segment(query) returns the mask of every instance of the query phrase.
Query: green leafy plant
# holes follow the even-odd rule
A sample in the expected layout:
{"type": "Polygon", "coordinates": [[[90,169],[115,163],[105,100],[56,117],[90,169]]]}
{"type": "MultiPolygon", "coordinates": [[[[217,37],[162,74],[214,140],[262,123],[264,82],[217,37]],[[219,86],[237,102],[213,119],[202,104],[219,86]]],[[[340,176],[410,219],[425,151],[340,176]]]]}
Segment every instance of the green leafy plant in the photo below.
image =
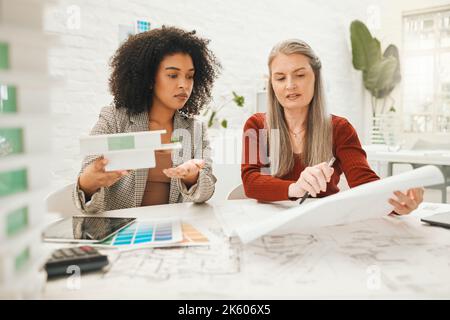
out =
{"type": "MultiPolygon", "coordinates": [[[[215,121],[218,119],[218,115],[221,110],[227,105],[232,102],[238,107],[242,108],[244,106],[245,102],[245,98],[242,96],[237,94],[236,92],[232,91],[232,98],[231,98],[217,108],[212,107],[208,107],[204,113],[203,115],[207,117],[208,117],[208,127],[212,127],[215,121]]],[[[220,120],[220,124],[223,128],[227,128],[229,122],[225,119],[220,120]]]]}
{"type": "Polygon", "coordinates": [[[350,29],[352,50],[352,60],[354,68],[362,71],[364,86],[371,94],[371,103],[373,117],[378,113],[384,113],[389,99],[392,103],[389,110],[395,110],[393,103],[394,99],[391,96],[391,94],[397,84],[401,81],[400,62],[398,48],[391,43],[382,54],[380,41],[372,36],[365,24],[358,20],[356,20],[351,23],[350,29]]]}

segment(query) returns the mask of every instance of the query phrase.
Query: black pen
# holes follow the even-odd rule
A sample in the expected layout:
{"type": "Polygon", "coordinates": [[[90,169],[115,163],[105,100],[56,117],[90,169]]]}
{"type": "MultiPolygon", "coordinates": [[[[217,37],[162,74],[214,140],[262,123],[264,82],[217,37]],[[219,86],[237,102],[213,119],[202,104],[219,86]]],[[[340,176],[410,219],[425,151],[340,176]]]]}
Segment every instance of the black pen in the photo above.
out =
{"type": "MultiPolygon", "coordinates": [[[[309,192],[306,192],[302,197],[299,203],[300,206],[309,196],[309,192]]],[[[334,158],[336,157],[332,157],[328,163],[328,166],[331,167],[334,163],[336,159],[334,158]]]]}

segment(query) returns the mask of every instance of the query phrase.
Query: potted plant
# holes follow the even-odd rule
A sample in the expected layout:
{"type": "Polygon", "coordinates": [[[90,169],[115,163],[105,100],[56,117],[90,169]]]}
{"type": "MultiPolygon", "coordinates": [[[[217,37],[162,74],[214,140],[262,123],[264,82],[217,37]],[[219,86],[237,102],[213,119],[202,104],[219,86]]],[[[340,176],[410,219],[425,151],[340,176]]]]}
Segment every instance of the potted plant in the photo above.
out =
{"type": "Polygon", "coordinates": [[[220,122],[220,126],[224,128],[228,128],[228,120],[223,118],[224,119],[219,120],[218,115],[221,110],[227,105],[232,102],[238,107],[242,108],[244,106],[245,102],[245,98],[242,96],[237,94],[236,92],[232,91],[232,97],[224,102],[223,104],[218,107],[214,107],[210,106],[207,108],[203,114],[203,116],[207,117],[208,128],[212,127],[220,122]]]}
{"type": "Polygon", "coordinates": [[[358,20],[356,20],[351,23],[350,29],[352,50],[352,62],[355,69],[362,71],[364,87],[370,92],[371,96],[372,122],[372,143],[384,143],[384,139],[380,129],[381,124],[381,120],[388,109],[391,114],[396,111],[394,104],[395,100],[390,96],[392,92],[401,79],[399,53],[396,45],[390,44],[382,54],[380,41],[376,38],[372,36],[365,24],[358,20]]]}

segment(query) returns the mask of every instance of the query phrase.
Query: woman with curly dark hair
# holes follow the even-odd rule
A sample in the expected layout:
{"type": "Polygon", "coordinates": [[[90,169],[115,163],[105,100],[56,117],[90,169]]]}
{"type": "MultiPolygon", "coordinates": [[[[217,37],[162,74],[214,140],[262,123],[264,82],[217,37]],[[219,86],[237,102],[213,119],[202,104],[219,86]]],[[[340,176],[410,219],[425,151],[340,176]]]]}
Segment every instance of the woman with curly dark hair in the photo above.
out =
{"type": "Polygon", "coordinates": [[[91,135],[158,130],[167,130],[162,136],[162,143],[170,143],[174,138],[182,141],[182,156],[165,151],[155,151],[156,168],[105,172],[107,161],[103,156],[90,156],[84,160],[73,195],[76,206],[83,212],[91,213],[124,208],[191,201],[196,202],[204,202],[212,196],[216,179],[212,173],[209,143],[206,134],[206,126],[194,118],[210,100],[213,83],[219,72],[220,65],[213,53],[208,48],[209,41],[196,36],[195,31],[189,32],[173,27],[164,27],[132,36],[117,50],[111,61],[112,72],[109,83],[115,104],[102,108],[98,121],[92,130],[91,135]]]}

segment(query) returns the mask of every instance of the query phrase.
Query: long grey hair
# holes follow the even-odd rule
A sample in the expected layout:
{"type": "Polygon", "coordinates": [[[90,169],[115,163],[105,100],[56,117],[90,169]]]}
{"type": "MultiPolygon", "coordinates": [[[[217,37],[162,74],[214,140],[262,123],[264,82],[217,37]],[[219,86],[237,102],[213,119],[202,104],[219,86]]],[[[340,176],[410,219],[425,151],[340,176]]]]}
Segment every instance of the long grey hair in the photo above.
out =
{"type": "MultiPolygon", "coordinates": [[[[324,93],[321,72],[321,64],[320,60],[309,45],[301,40],[291,39],[282,42],[273,47],[268,60],[269,72],[271,76],[271,63],[278,54],[292,55],[290,54],[301,54],[309,58],[309,62],[315,75],[314,94],[309,106],[306,127],[306,140],[302,152],[302,161],[307,166],[313,166],[323,162],[328,162],[332,155],[332,129],[331,118],[326,109],[324,93]]],[[[294,158],[293,149],[284,113],[284,109],[276,97],[272,85],[271,77],[269,75],[268,86],[268,109],[266,122],[269,134],[268,136],[270,149],[269,154],[271,172],[271,176],[282,177],[291,171],[294,165],[294,158]]]]}

